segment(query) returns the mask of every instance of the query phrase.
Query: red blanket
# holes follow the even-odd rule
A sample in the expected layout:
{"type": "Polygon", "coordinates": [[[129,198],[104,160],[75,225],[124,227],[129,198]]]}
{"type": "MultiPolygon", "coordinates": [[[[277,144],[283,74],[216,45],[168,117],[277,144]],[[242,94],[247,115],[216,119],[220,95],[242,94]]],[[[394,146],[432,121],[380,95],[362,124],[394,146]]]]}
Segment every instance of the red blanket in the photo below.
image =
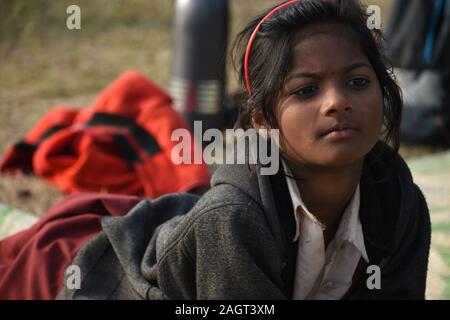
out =
{"type": "MultiPolygon", "coordinates": [[[[194,188],[209,186],[209,174],[205,164],[185,164],[175,165],[171,160],[172,148],[179,142],[172,142],[170,138],[173,131],[178,128],[187,128],[186,124],[172,107],[172,100],[167,94],[136,72],[125,72],[100,94],[89,109],[72,109],[60,106],[52,109],[37,123],[20,143],[10,147],[0,163],[0,172],[32,172],[57,185],[64,192],[83,191],[100,191],[112,193],[137,195],[152,198],[171,192],[183,192],[194,188]]],[[[191,147],[196,142],[192,136],[191,147]]]]}
{"type": "Polygon", "coordinates": [[[138,196],[114,195],[91,193],[77,193],[70,196],[55,206],[32,227],[0,241],[0,300],[7,299],[54,299],[63,286],[65,270],[85,242],[98,233],[101,229],[101,218],[106,215],[117,216],[124,215],[141,200],[138,196]]]}

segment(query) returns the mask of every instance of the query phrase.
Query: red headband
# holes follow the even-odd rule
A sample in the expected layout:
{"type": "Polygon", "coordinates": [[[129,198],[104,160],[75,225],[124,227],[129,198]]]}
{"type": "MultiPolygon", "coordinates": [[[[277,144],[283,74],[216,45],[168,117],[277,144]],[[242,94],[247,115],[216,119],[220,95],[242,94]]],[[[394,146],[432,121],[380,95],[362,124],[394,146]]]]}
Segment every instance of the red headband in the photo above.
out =
{"type": "Polygon", "coordinates": [[[292,4],[302,1],[303,0],[291,0],[280,5],[272,10],[264,17],[262,19],[258,24],[252,34],[246,49],[244,61],[244,69],[246,85],[250,96],[252,95],[249,75],[248,62],[252,46],[254,41],[256,37],[256,35],[259,30],[261,25],[267,20],[276,12],[292,4]]]}

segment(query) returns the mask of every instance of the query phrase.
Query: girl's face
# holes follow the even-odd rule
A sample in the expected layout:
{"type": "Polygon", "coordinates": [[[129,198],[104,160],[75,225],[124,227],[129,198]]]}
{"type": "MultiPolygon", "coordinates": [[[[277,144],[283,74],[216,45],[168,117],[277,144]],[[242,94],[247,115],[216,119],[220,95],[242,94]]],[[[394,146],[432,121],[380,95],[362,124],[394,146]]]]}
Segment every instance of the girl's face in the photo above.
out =
{"type": "Polygon", "coordinates": [[[348,34],[348,29],[336,26],[322,31],[302,34],[293,51],[293,66],[289,73],[280,97],[276,115],[281,128],[281,151],[288,160],[303,167],[340,167],[360,162],[376,143],[381,133],[383,118],[383,97],[375,72],[367,58],[356,43],[348,34]]]}

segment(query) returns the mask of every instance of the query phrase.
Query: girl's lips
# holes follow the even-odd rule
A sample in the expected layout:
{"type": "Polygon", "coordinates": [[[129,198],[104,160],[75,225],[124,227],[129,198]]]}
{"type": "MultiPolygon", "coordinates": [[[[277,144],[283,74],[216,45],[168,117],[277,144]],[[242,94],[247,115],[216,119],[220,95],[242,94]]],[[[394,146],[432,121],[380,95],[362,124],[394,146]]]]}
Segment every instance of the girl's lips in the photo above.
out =
{"type": "Polygon", "coordinates": [[[325,135],[325,138],[335,140],[340,140],[352,138],[357,132],[357,130],[350,128],[346,128],[344,129],[339,129],[332,131],[325,135]]]}
{"type": "Polygon", "coordinates": [[[350,138],[355,135],[358,130],[359,132],[359,128],[349,121],[342,121],[328,128],[322,135],[322,137],[326,138],[337,139],[346,139],[350,138]]]}

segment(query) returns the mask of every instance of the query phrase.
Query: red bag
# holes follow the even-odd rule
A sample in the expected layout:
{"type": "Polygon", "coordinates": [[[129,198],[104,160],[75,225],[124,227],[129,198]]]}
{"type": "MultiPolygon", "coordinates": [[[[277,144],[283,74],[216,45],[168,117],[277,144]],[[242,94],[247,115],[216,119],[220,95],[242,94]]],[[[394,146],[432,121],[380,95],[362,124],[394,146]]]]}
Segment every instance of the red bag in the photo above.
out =
{"type": "MultiPolygon", "coordinates": [[[[160,89],[136,72],[126,72],[117,79],[98,96],[90,109],[71,109],[63,107],[57,107],[49,111],[26,136],[23,141],[9,148],[0,165],[0,172],[32,172],[57,185],[64,192],[83,191],[98,191],[123,194],[130,194],[152,198],[171,192],[185,192],[197,187],[209,186],[209,173],[205,164],[174,164],[171,159],[172,148],[179,142],[171,142],[171,134],[176,129],[189,127],[172,107],[172,99],[160,89]]],[[[194,151],[195,139],[191,134],[191,155],[194,151]]]]}

